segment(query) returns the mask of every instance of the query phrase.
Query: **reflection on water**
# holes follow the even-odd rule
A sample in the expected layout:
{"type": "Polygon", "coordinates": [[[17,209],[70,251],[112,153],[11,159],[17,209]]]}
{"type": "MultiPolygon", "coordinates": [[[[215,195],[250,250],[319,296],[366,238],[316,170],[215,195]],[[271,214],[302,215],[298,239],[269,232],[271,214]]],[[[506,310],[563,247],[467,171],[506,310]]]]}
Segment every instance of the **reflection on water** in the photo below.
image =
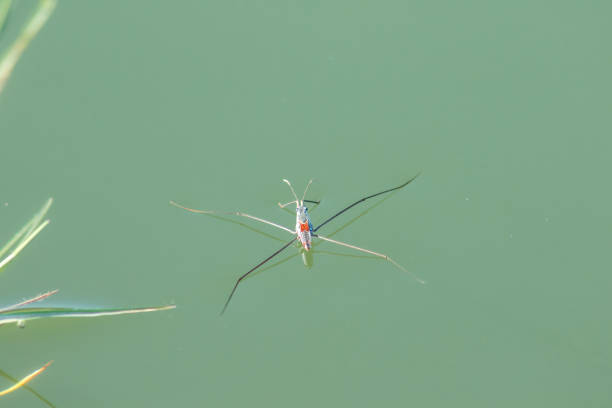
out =
{"type": "Polygon", "coordinates": [[[314,261],[313,251],[306,251],[302,249],[300,251],[304,265],[308,268],[312,268],[314,261]]]}

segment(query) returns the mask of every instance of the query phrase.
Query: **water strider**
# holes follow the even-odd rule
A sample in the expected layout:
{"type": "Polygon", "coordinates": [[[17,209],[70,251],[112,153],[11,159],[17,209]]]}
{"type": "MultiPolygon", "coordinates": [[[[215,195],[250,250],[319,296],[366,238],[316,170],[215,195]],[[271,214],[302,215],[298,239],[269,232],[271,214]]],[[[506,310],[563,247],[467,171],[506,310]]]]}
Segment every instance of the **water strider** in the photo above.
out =
{"type": "MultiPolygon", "coordinates": [[[[402,271],[408,272],[408,270],[385,254],[380,253],[329,238],[318,234],[317,231],[332,220],[358,204],[374,197],[403,188],[415,179],[419,174],[397,187],[391,188],[378,193],[367,196],[349,205],[328,218],[315,228],[314,228],[309,215],[308,209],[303,203],[312,203],[319,204],[319,202],[305,199],[306,193],[313,180],[310,180],[304,192],[302,199],[298,199],[296,194],[291,184],[288,180],[282,179],[289,187],[295,199],[296,200],[283,204],[279,203],[279,207],[283,208],[288,205],[296,203],[296,222],[294,231],[276,223],[241,212],[221,212],[206,210],[199,210],[185,207],[173,201],[169,203],[188,211],[196,213],[207,214],[218,214],[235,215],[244,217],[276,227],[294,235],[294,237],[279,249],[238,278],[220,314],[224,313],[237,288],[241,281],[251,273],[270,260],[279,254],[298,239],[305,251],[309,251],[312,246],[312,238],[316,238],[373,255],[384,259],[390,262],[402,271]]],[[[417,281],[424,284],[425,282],[417,277],[414,277],[417,281]]]]}

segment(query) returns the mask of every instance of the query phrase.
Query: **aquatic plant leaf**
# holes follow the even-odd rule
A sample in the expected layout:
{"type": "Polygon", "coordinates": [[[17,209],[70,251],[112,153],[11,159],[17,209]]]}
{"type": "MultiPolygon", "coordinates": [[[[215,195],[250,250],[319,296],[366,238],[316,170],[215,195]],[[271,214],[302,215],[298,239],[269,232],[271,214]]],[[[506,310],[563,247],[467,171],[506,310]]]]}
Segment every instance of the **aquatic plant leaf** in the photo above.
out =
{"type": "Polygon", "coordinates": [[[0,0],[0,33],[2,33],[7,18],[11,7],[12,0],[0,0]]]}
{"type": "Polygon", "coordinates": [[[0,270],[15,258],[49,223],[49,220],[42,221],[43,218],[54,200],[50,197],[38,213],[33,216],[11,239],[0,251],[0,259],[6,252],[10,251],[7,256],[0,260],[0,270]]]}
{"type": "Polygon", "coordinates": [[[13,69],[24,51],[30,42],[37,34],[44,25],[56,6],[56,0],[40,0],[35,11],[16,40],[0,58],[0,93],[1,93],[13,69]]]}
{"type": "Polygon", "coordinates": [[[42,294],[30,299],[25,300],[17,304],[0,309],[0,313],[12,310],[17,309],[26,305],[40,301],[59,292],[59,290],[55,289],[57,290],[50,291],[42,294]]]}
{"type": "Polygon", "coordinates": [[[3,396],[16,390],[20,388],[25,385],[36,377],[44,371],[53,361],[50,361],[42,367],[33,372],[17,382],[12,386],[0,392],[0,396],[3,396]]]}
{"type": "Polygon", "coordinates": [[[101,308],[95,309],[50,307],[46,308],[26,307],[13,308],[5,311],[0,311],[0,325],[11,323],[16,323],[20,324],[25,321],[30,320],[45,318],[72,317],[95,317],[117,315],[141,313],[175,309],[175,305],[137,308],[101,308]]]}

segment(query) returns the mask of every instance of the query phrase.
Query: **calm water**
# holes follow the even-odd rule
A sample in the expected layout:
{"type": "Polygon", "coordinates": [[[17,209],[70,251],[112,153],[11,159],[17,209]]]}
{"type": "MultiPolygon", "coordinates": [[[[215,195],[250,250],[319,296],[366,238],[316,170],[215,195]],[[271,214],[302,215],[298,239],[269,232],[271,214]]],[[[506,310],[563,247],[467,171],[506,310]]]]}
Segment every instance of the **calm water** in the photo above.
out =
{"type": "MultiPolygon", "coordinates": [[[[0,240],[4,243],[51,195],[56,201],[50,213],[51,224],[0,277],[1,305],[59,287],[52,305],[134,306],[177,303],[177,310],[154,314],[85,320],[34,321],[22,331],[13,326],[0,329],[0,369],[20,377],[53,358],[55,364],[31,386],[57,407],[212,407],[413,406],[424,407],[609,406],[612,402],[610,232],[612,227],[610,182],[612,61],[608,2],[515,2],[493,6],[490,2],[265,2],[186,2],[61,2],[52,18],[24,55],[0,100],[1,175],[0,240]],[[422,170],[419,179],[391,197],[358,207],[322,230],[329,234],[346,225],[333,238],[388,254],[429,283],[423,286],[388,263],[325,243],[315,247],[313,268],[305,268],[296,247],[288,250],[278,264],[244,281],[222,319],[218,315],[236,278],[282,245],[288,234],[241,218],[225,220],[184,212],[167,204],[171,199],[198,208],[247,212],[292,227],[294,216],[275,205],[292,199],[281,178],[290,178],[299,192],[314,177],[310,198],[323,200],[311,213],[314,224],[360,197],[398,184],[422,170]]],[[[45,407],[31,392],[22,390],[4,398],[3,407],[45,407]]],[[[27,16],[29,3],[21,2],[15,17],[27,16]]],[[[0,44],[4,47],[16,30],[13,25],[0,44]]]]}

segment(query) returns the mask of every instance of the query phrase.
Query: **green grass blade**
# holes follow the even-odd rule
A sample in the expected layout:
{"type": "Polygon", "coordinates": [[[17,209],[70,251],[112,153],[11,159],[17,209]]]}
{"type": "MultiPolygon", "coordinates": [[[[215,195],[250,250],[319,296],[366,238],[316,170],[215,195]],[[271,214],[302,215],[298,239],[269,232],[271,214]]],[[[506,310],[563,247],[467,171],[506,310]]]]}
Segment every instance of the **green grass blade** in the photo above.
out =
{"type": "MultiPolygon", "coordinates": [[[[42,403],[51,408],[57,408],[50,401],[27,384],[23,384],[22,388],[28,391],[38,398],[42,403]]],[[[0,377],[4,378],[10,382],[14,384],[20,381],[20,380],[12,376],[8,373],[0,369],[0,377]]]]}
{"type": "Polygon", "coordinates": [[[30,221],[31,224],[29,229],[26,234],[28,237],[35,230],[42,221],[52,204],[54,199],[50,198],[45,202],[45,203],[39,212],[34,215],[30,221]]]}
{"type": "Polygon", "coordinates": [[[19,232],[15,234],[12,238],[0,251],[0,258],[11,248],[12,248],[19,239],[27,235],[26,230],[29,234],[35,229],[37,225],[47,212],[53,202],[53,198],[49,198],[45,203],[39,212],[34,215],[21,229],[19,232]]]}
{"type": "Polygon", "coordinates": [[[26,305],[40,301],[55,294],[59,292],[59,290],[55,289],[57,290],[50,291],[42,294],[30,299],[28,299],[17,304],[4,308],[0,309],[0,313],[20,308],[26,305]]]}
{"type": "Polygon", "coordinates": [[[0,59],[0,93],[1,93],[13,69],[30,42],[37,34],[48,19],[56,5],[56,0],[40,0],[34,13],[23,29],[21,33],[15,41],[0,59]]]}
{"type": "Polygon", "coordinates": [[[21,251],[42,229],[47,226],[50,220],[46,220],[45,222],[36,228],[33,233],[29,235],[16,247],[13,250],[9,255],[0,262],[0,270],[7,264],[15,258],[21,251]]]}
{"type": "Polygon", "coordinates": [[[9,250],[14,246],[17,241],[25,235],[26,231],[30,228],[31,223],[31,219],[29,222],[22,227],[20,231],[15,234],[11,239],[0,251],[0,258],[9,250]]]}
{"type": "Polygon", "coordinates": [[[52,362],[51,360],[42,367],[33,372],[22,379],[16,383],[12,386],[4,390],[0,391],[0,396],[3,396],[16,390],[22,387],[32,380],[37,376],[43,372],[52,362]]]}
{"type": "Polygon", "coordinates": [[[69,308],[59,308],[55,307],[43,308],[18,308],[0,312],[0,325],[10,323],[19,323],[30,320],[45,318],[72,317],[94,317],[118,315],[150,312],[174,309],[175,305],[137,308],[107,308],[91,309],[69,308]]]}
{"type": "Polygon", "coordinates": [[[3,29],[11,7],[12,0],[0,0],[0,33],[1,33],[3,29]]]}
{"type": "Polygon", "coordinates": [[[2,258],[6,252],[11,251],[5,258],[0,260],[0,271],[11,261],[41,232],[50,221],[46,220],[40,224],[40,222],[49,209],[53,201],[50,197],[38,213],[33,216],[21,229],[18,233],[14,235],[10,241],[0,250],[0,258],[2,258]]]}

